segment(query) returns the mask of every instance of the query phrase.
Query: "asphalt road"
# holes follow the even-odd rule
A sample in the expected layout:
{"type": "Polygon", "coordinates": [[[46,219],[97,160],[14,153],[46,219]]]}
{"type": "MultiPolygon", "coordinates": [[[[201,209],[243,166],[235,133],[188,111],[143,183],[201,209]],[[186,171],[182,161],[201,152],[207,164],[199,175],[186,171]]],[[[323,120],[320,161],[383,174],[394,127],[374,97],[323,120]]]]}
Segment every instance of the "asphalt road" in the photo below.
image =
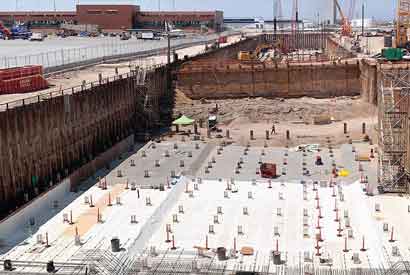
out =
{"type": "MultiPolygon", "coordinates": [[[[66,38],[50,37],[41,42],[30,41],[26,40],[0,40],[0,68],[4,68],[28,65],[34,65],[41,64],[46,68],[64,65],[77,62],[81,62],[97,58],[148,51],[167,47],[167,39],[155,40],[139,40],[135,38],[126,41],[122,41],[117,37],[102,37],[90,38],[72,37],[66,38]]],[[[189,43],[198,42],[217,37],[211,36],[202,36],[197,35],[178,39],[172,39],[171,46],[176,46],[189,43]]]]}

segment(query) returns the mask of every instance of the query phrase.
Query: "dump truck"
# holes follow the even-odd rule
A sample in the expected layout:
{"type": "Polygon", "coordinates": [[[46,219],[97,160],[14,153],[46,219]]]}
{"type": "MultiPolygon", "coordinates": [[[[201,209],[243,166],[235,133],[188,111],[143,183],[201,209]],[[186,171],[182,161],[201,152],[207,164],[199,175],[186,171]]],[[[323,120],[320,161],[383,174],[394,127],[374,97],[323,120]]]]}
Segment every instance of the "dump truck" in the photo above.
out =
{"type": "Polygon", "coordinates": [[[262,163],[260,166],[260,173],[262,178],[276,178],[277,176],[277,168],[276,164],[272,163],[262,163]]]}

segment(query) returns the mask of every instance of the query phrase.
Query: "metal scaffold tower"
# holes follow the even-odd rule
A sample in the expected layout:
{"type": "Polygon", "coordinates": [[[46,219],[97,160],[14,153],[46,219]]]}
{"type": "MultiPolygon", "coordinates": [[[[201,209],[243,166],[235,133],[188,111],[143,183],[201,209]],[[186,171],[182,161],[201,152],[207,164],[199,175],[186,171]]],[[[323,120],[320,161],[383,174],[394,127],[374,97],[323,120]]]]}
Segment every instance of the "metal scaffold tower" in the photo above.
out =
{"type": "Polygon", "coordinates": [[[410,90],[410,71],[408,68],[404,69],[388,68],[381,67],[380,72],[380,79],[378,95],[378,99],[379,113],[378,118],[379,140],[379,157],[378,161],[379,167],[378,171],[379,191],[390,192],[408,192],[409,174],[409,156],[408,152],[409,148],[409,124],[410,90]]]}

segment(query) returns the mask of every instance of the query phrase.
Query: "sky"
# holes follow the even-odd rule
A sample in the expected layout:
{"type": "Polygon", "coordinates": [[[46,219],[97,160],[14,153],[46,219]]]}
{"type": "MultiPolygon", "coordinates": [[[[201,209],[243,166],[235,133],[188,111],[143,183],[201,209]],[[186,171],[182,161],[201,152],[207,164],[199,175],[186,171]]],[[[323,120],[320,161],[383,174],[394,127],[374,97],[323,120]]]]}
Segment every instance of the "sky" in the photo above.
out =
{"type": "MultiPolygon", "coordinates": [[[[225,17],[255,17],[272,18],[273,10],[273,0],[172,0],[0,0],[0,10],[16,10],[16,3],[19,10],[53,10],[54,2],[55,1],[57,10],[74,10],[77,2],[86,4],[91,3],[96,3],[119,4],[130,3],[140,5],[142,10],[158,10],[160,5],[161,10],[173,10],[175,5],[176,10],[223,10],[225,17]]],[[[366,17],[378,19],[390,19],[394,18],[396,0],[339,0],[345,11],[347,11],[348,3],[351,1],[356,2],[356,17],[360,16],[361,4],[365,1],[366,9],[366,17]]],[[[320,19],[330,19],[332,12],[331,13],[332,0],[299,0],[299,13],[303,19],[313,19],[317,20],[317,12],[320,19]]],[[[292,6],[292,0],[282,0],[283,10],[284,17],[290,17],[292,6]]]]}

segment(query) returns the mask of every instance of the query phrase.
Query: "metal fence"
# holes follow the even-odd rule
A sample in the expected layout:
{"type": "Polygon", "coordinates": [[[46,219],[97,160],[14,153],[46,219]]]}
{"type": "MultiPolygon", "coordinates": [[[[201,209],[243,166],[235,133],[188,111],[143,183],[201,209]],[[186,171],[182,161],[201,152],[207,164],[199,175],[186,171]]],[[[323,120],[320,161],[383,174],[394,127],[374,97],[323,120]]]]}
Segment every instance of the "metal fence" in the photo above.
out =
{"type": "MultiPolygon", "coordinates": [[[[119,75],[115,75],[101,79],[101,81],[85,82],[81,85],[79,85],[64,89],[58,89],[51,91],[39,94],[35,96],[30,96],[20,99],[0,104],[0,112],[7,111],[10,109],[18,107],[36,103],[58,97],[75,94],[76,93],[85,91],[97,86],[107,84],[118,80],[127,78],[134,77],[137,85],[144,85],[145,81],[146,72],[147,68],[138,68],[138,69],[119,75]]],[[[153,69],[152,67],[147,69],[153,69]]]]}
{"type": "MultiPolygon", "coordinates": [[[[167,45],[167,40],[163,39],[158,41],[146,40],[138,40],[134,38],[127,41],[114,40],[97,46],[65,49],[61,49],[29,55],[13,56],[0,56],[0,68],[8,68],[29,65],[42,65],[46,71],[53,71],[53,68],[68,66],[74,64],[86,63],[90,61],[98,61],[123,56],[142,55],[154,55],[162,52],[166,53],[167,45]]],[[[220,34],[213,34],[205,36],[195,36],[187,38],[175,39],[171,39],[171,48],[176,49],[193,45],[208,43],[213,41],[222,35],[231,35],[235,33],[230,31],[220,34]]]]}

